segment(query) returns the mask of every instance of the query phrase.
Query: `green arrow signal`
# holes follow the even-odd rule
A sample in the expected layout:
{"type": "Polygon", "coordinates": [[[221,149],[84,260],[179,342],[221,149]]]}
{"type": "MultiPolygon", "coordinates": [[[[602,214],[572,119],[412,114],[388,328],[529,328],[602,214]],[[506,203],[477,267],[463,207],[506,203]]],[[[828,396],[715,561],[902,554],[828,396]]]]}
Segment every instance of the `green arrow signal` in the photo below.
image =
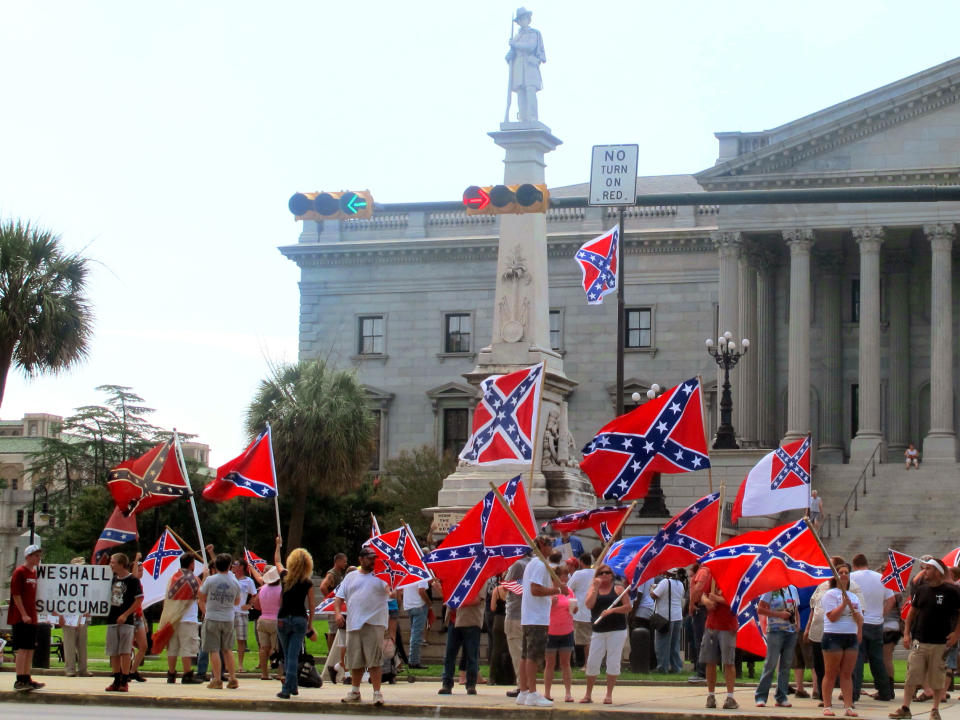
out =
{"type": "Polygon", "coordinates": [[[343,209],[350,214],[358,214],[360,210],[365,209],[368,205],[367,201],[357,194],[351,194],[347,199],[343,209]]]}

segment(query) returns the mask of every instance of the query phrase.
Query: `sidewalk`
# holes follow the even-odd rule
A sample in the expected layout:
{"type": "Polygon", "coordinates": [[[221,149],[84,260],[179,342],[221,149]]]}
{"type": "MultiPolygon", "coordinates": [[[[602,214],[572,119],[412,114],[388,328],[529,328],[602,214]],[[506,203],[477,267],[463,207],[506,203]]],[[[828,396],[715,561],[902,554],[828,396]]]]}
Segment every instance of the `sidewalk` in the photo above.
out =
{"type": "MultiPolygon", "coordinates": [[[[361,688],[363,703],[347,705],[340,702],[348,686],[326,683],[319,689],[301,688],[299,696],[286,700],[275,698],[281,684],[276,681],[261,681],[255,677],[241,678],[239,690],[208,690],[205,685],[168,685],[163,677],[151,677],[147,683],[130,683],[130,693],[107,693],[104,689],[110,681],[110,677],[70,678],[60,675],[36,676],[48,684],[44,689],[30,693],[17,693],[12,690],[13,673],[0,673],[0,702],[28,702],[139,707],[147,703],[153,706],[215,710],[373,714],[414,717],[471,718],[501,718],[506,711],[516,718],[558,717],[582,720],[588,715],[599,718],[623,718],[626,713],[641,713],[645,719],[670,720],[711,717],[738,718],[780,717],[789,718],[821,718],[822,711],[814,700],[793,700],[793,708],[774,708],[772,693],[768,708],[754,707],[753,687],[738,687],[735,696],[740,706],[739,711],[705,710],[705,686],[685,683],[616,687],[613,705],[601,705],[604,689],[598,686],[592,705],[558,702],[550,709],[519,706],[504,694],[507,688],[499,686],[479,686],[477,696],[467,696],[462,686],[457,686],[451,696],[438,696],[439,681],[423,681],[409,683],[402,679],[394,685],[383,685],[386,706],[376,709],[372,704],[372,690],[368,684],[361,688]]],[[[860,717],[881,720],[896,707],[896,703],[883,703],[863,697],[857,707],[860,717]]],[[[953,700],[940,707],[945,719],[960,720],[960,704],[953,700]]],[[[929,716],[930,703],[913,703],[914,717],[924,720],[929,716]]],[[[583,686],[574,684],[574,696],[578,699],[583,695],[583,686]]],[[[838,716],[842,716],[842,705],[834,700],[838,716]]],[[[725,696],[721,691],[716,697],[721,705],[725,696]]]]}

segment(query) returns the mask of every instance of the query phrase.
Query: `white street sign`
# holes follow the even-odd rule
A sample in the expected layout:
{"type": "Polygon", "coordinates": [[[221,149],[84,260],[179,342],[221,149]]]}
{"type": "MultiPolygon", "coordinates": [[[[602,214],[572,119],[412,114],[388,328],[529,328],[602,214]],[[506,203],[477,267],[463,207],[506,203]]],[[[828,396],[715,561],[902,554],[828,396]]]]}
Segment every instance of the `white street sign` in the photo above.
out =
{"type": "Polygon", "coordinates": [[[631,206],[635,204],[636,192],[636,182],[638,167],[638,144],[629,145],[601,145],[593,146],[589,198],[589,206],[631,206]]]}

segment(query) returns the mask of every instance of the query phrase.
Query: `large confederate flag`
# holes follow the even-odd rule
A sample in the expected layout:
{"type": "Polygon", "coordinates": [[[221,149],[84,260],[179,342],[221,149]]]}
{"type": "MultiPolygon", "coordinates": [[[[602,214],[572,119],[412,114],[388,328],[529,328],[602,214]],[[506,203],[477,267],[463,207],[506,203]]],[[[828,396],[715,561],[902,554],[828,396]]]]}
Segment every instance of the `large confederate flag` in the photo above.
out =
{"type": "Polygon", "coordinates": [[[139,514],[150,508],[169,503],[188,496],[192,492],[180,468],[173,439],[156,446],[140,457],[124,461],[109,472],[107,486],[117,506],[124,515],[139,514]]]}

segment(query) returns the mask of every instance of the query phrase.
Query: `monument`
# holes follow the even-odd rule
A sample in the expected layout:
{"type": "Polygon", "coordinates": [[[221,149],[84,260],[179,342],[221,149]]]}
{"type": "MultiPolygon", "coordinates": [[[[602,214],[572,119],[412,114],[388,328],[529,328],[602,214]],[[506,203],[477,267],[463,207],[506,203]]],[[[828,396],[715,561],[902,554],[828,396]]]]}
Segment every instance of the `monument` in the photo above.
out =
{"type": "MultiPolygon", "coordinates": [[[[499,483],[523,473],[530,503],[538,517],[549,517],[559,512],[592,507],[596,501],[589,482],[579,471],[576,442],[570,433],[566,400],[577,384],[564,374],[562,355],[550,348],[546,215],[539,213],[499,216],[499,240],[492,338],[489,345],[480,349],[475,369],[464,376],[474,387],[491,374],[504,374],[542,362],[547,367],[543,384],[537,443],[531,475],[530,465],[473,466],[462,462],[454,473],[445,479],[436,510],[468,509],[489,490],[490,481],[499,483]]],[[[562,143],[545,124],[539,121],[536,94],[542,87],[539,65],[545,61],[542,34],[530,27],[532,13],[521,6],[513,19],[521,28],[511,39],[508,55],[510,91],[518,93],[518,121],[506,121],[488,135],[505,151],[504,185],[545,183],[545,156],[562,143]]]]}

